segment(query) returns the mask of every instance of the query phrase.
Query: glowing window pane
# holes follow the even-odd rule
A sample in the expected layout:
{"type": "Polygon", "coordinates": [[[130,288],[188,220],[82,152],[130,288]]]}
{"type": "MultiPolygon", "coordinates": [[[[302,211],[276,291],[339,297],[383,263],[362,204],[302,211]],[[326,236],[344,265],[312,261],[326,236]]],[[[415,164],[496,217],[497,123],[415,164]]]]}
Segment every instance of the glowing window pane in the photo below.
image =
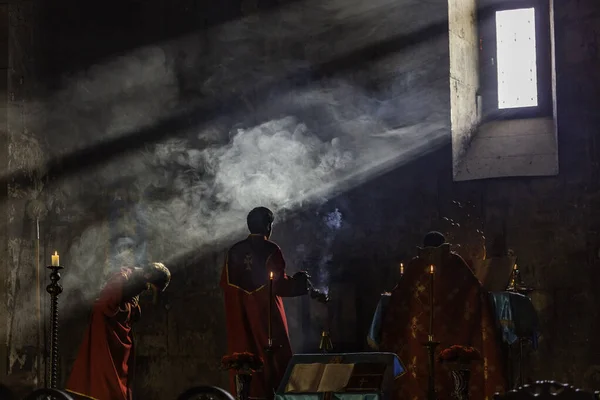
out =
{"type": "Polygon", "coordinates": [[[537,85],[536,51],[535,30],[535,12],[533,8],[500,11],[496,12],[497,63],[498,85],[498,108],[502,109],[538,106],[537,85]]]}

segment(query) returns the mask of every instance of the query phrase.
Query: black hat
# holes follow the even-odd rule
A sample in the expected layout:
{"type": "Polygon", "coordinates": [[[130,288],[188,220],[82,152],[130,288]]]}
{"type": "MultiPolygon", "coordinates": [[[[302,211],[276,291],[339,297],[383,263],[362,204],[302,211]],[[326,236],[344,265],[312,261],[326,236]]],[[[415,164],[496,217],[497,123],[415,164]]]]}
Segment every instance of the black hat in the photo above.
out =
{"type": "Polygon", "coordinates": [[[435,231],[431,231],[425,235],[423,242],[423,246],[426,247],[438,247],[446,243],[445,237],[442,233],[435,231]]]}

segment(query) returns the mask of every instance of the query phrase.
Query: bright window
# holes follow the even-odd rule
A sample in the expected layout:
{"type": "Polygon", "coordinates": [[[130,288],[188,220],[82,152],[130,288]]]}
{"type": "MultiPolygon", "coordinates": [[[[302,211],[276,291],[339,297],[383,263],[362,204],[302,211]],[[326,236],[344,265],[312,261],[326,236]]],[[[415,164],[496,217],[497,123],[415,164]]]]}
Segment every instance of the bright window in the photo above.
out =
{"type": "Polygon", "coordinates": [[[506,109],[528,107],[534,107],[538,105],[537,70],[536,65],[535,8],[496,11],[497,65],[498,91],[498,109],[506,109]]]}

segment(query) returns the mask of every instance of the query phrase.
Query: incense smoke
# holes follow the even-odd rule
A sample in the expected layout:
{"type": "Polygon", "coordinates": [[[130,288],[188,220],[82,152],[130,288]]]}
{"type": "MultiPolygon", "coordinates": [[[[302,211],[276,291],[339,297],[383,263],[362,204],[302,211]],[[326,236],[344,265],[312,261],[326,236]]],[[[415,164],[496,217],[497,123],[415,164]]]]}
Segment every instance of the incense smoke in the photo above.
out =
{"type": "MultiPolygon", "coordinates": [[[[64,80],[64,88],[44,101],[38,129],[53,139],[47,145],[52,154],[64,154],[151,126],[197,106],[202,114],[202,106],[233,97],[243,99],[245,106],[230,109],[225,101],[217,112],[173,137],[165,124],[164,138],[156,143],[141,141],[137,150],[122,154],[90,170],[58,180],[48,190],[48,207],[76,231],[67,248],[66,262],[77,267],[64,276],[65,290],[76,286],[93,298],[106,274],[117,267],[152,260],[168,263],[191,254],[198,255],[229,244],[244,229],[247,211],[260,204],[275,210],[280,220],[302,207],[319,204],[373,177],[446,143],[448,129],[447,74],[435,76],[436,62],[447,58],[447,40],[414,46],[411,51],[363,68],[358,80],[376,77],[384,83],[376,94],[350,75],[312,81],[298,74],[321,56],[328,60],[338,53],[382,40],[386,35],[384,27],[396,27],[392,15],[403,8],[383,0],[360,14],[348,13],[350,8],[341,2],[316,5],[313,12],[283,7],[282,14],[248,18],[215,28],[208,36],[209,45],[194,37],[178,42],[142,49],[64,80]],[[264,57],[264,38],[272,38],[276,30],[281,50],[305,43],[305,56],[303,62],[282,53],[276,57],[264,57]],[[345,40],[332,48],[333,22],[342,37],[351,32],[353,40],[345,40]],[[293,73],[302,83],[277,80],[293,73]],[[428,91],[409,89],[422,83],[432,86],[428,91]],[[433,54],[416,63],[414,54],[433,54]],[[443,49],[441,55],[431,51],[432,44],[443,49]],[[256,96],[255,88],[270,87],[256,96]],[[181,63],[178,54],[186,53],[186,61],[181,63]],[[390,65],[400,72],[390,76],[390,65]]],[[[342,214],[337,209],[311,223],[325,225],[328,232],[320,262],[319,285],[328,286],[330,277],[327,266],[331,259],[331,245],[342,225],[342,214]]]]}
{"type": "Polygon", "coordinates": [[[323,241],[322,255],[320,258],[318,266],[318,272],[317,287],[328,294],[331,281],[331,274],[330,270],[332,266],[331,263],[333,259],[332,246],[338,232],[342,226],[342,215],[338,208],[335,208],[335,210],[326,214],[322,219],[325,226],[325,237],[323,241]]]}

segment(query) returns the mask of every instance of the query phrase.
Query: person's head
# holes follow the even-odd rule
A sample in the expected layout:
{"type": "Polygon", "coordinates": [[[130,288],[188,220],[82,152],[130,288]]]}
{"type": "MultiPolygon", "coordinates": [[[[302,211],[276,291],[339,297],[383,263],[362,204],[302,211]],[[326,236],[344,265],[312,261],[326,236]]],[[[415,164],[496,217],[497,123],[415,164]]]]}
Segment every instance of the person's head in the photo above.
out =
{"type": "Polygon", "coordinates": [[[445,237],[442,233],[435,231],[431,231],[425,235],[423,242],[423,246],[426,247],[438,247],[446,243],[445,237]]]}
{"type": "Polygon", "coordinates": [[[146,281],[146,284],[152,285],[159,292],[164,291],[168,286],[170,282],[171,278],[171,274],[168,268],[166,268],[164,264],[156,262],[146,264],[143,270],[143,275],[146,281]]]}
{"type": "Polygon", "coordinates": [[[123,296],[126,299],[135,299],[147,290],[152,290],[156,293],[164,291],[170,282],[171,276],[170,271],[161,263],[147,263],[144,267],[134,267],[134,274],[124,289],[123,296]]]}
{"type": "Polygon", "coordinates": [[[274,215],[272,211],[265,207],[258,207],[251,210],[247,217],[247,225],[249,230],[251,234],[259,234],[269,238],[272,232],[272,225],[274,221],[274,215]]]}

